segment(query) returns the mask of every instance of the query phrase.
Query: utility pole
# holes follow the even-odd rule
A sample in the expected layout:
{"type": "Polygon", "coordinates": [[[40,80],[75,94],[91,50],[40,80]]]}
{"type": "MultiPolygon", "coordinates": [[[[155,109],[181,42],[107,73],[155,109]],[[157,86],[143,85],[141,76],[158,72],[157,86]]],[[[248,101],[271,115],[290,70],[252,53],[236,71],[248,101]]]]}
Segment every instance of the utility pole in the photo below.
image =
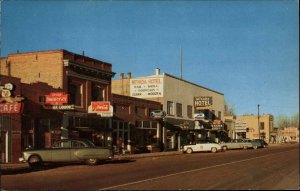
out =
{"type": "Polygon", "coordinates": [[[259,116],[260,118],[259,113],[259,105],[260,107],[259,103],[257,107],[258,107],[258,137],[260,140],[260,127],[259,116]]]}
{"type": "Polygon", "coordinates": [[[182,79],[182,49],[180,46],[180,79],[182,79]]]}

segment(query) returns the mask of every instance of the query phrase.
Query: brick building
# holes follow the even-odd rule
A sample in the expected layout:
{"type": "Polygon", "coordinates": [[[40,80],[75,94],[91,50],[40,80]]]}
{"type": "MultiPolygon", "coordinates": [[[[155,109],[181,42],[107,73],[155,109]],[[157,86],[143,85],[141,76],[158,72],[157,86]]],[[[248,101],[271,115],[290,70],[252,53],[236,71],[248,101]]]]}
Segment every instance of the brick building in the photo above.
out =
{"type": "MultiPolygon", "coordinates": [[[[8,82],[13,84],[15,88],[13,94],[23,96],[23,111],[18,113],[11,114],[1,109],[1,138],[2,147],[6,148],[2,158],[4,162],[15,162],[20,155],[20,151],[29,145],[36,147],[48,147],[55,139],[71,137],[79,137],[91,139],[99,146],[109,146],[112,134],[112,106],[110,106],[111,96],[111,79],[114,75],[111,64],[64,50],[55,50],[51,51],[44,51],[25,53],[10,54],[5,58],[1,58],[0,67],[0,84],[3,85],[8,82]],[[92,102],[101,107],[105,106],[106,110],[94,111],[92,102]],[[55,102],[48,100],[59,99],[65,101],[55,102]]],[[[3,104],[9,104],[1,94],[1,108],[7,107],[3,104]]],[[[7,90],[2,88],[1,93],[7,90]]]]}
{"type": "Polygon", "coordinates": [[[114,110],[113,125],[113,145],[119,148],[118,141],[120,138],[123,142],[122,146],[124,150],[128,150],[132,153],[137,152],[147,152],[151,151],[151,146],[157,145],[162,141],[161,136],[160,128],[161,124],[161,120],[157,120],[150,117],[150,112],[154,110],[161,110],[162,108],[161,103],[122,95],[112,94],[112,102],[114,110]]]}

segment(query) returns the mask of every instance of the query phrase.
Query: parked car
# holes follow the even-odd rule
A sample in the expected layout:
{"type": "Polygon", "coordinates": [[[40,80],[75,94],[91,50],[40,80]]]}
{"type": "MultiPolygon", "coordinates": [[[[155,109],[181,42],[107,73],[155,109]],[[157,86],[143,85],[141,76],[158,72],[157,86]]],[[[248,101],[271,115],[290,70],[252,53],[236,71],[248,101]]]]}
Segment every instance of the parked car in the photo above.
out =
{"type": "Polygon", "coordinates": [[[100,147],[96,147],[91,141],[84,139],[64,139],[54,143],[51,148],[39,149],[29,149],[22,152],[22,156],[18,161],[24,162],[28,162],[31,167],[39,166],[45,163],[70,162],[84,162],[88,165],[95,165],[101,160],[106,160],[113,159],[113,150],[110,148],[100,147]]]}
{"type": "Polygon", "coordinates": [[[247,142],[252,144],[254,149],[261,148],[263,148],[267,146],[268,145],[264,140],[258,139],[251,139],[253,140],[249,139],[243,139],[244,142],[247,142]]]}
{"type": "Polygon", "coordinates": [[[221,151],[222,149],[220,145],[220,144],[214,142],[210,140],[200,140],[193,144],[184,145],[183,148],[183,152],[190,154],[194,152],[207,151],[211,151],[209,152],[216,153],[217,151],[221,151]]]}
{"type": "Polygon", "coordinates": [[[220,144],[222,148],[222,150],[233,149],[244,149],[253,148],[253,145],[249,142],[245,142],[241,139],[235,139],[231,140],[229,142],[221,143],[220,144]]]}
{"type": "Polygon", "coordinates": [[[261,139],[253,139],[253,141],[259,142],[261,146],[259,146],[264,148],[268,146],[268,144],[266,143],[267,142],[261,139]]]}

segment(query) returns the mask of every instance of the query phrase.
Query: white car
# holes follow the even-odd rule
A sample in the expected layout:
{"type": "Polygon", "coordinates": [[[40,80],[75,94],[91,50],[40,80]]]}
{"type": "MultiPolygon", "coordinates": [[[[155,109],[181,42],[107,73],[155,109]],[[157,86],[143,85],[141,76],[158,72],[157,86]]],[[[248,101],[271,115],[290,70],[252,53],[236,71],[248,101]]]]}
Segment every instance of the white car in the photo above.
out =
{"type": "Polygon", "coordinates": [[[194,152],[207,151],[211,151],[209,152],[216,153],[218,151],[222,151],[222,147],[220,146],[221,145],[210,140],[199,140],[201,141],[197,141],[195,144],[191,144],[185,145],[183,147],[183,152],[190,154],[194,152]]]}

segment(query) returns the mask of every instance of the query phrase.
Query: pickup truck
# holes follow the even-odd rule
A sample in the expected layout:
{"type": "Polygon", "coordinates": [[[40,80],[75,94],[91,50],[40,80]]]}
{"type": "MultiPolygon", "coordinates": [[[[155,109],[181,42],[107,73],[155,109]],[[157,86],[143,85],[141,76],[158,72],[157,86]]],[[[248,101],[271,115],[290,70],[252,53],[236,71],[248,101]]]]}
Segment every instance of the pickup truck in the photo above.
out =
{"type": "Polygon", "coordinates": [[[253,148],[253,144],[252,144],[249,142],[245,142],[241,139],[234,139],[228,142],[222,143],[220,143],[220,145],[222,149],[222,150],[233,149],[244,149],[253,148]]]}

